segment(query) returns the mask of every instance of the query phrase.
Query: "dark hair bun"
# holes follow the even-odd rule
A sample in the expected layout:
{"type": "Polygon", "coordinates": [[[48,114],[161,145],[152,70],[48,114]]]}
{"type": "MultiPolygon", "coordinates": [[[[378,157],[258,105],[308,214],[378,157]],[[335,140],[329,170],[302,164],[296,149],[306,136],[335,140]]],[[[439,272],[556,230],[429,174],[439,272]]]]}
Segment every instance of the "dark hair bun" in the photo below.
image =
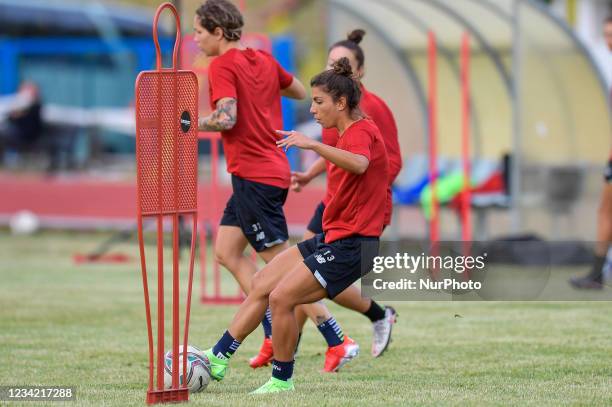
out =
{"type": "Polygon", "coordinates": [[[353,75],[352,69],[349,62],[348,58],[344,57],[343,57],[335,61],[332,65],[332,69],[335,74],[345,76],[351,78],[353,75]]]}
{"type": "Polygon", "coordinates": [[[355,44],[359,44],[362,40],[364,36],[367,33],[362,29],[355,29],[347,35],[347,40],[348,40],[355,43],[355,44]]]}

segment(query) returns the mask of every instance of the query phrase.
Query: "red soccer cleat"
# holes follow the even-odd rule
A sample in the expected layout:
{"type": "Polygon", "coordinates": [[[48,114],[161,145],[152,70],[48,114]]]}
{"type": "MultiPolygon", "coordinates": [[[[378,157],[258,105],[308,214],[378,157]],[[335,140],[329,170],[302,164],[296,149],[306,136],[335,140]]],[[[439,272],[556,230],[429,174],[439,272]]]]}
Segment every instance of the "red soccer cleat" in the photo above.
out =
{"type": "Polygon", "coordinates": [[[329,347],[326,353],[323,372],[336,372],[343,366],[354,358],[359,354],[359,345],[352,339],[346,335],[345,335],[343,343],[333,347],[329,347]]]}
{"type": "Polygon", "coordinates": [[[261,367],[268,366],[271,362],[273,358],[273,349],[272,342],[271,338],[265,338],[263,343],[260,349],[258,354],[250,359],[249,362],[250,367],[255,369],[261,367]]]}

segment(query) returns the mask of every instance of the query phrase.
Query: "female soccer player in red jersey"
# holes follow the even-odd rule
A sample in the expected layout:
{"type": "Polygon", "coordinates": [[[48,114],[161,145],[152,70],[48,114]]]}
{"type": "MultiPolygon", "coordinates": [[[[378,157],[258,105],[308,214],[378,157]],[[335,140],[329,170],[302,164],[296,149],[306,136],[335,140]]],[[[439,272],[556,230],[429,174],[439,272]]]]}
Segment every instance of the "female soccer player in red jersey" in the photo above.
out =
{"type": "MultiPolygon", "coordinates": [[[[359,44],[366,32],[357,28],[349,34],[346,40],[339,41],[330,47],[328,57],[328,67],[342,57],[348,58],[357,81],[359,82],[362,95],[359,107],[366,116],[373,120],[382,134],[389,160],[389,174],[387,186],[388,199],[385,211],[384,225],[390,225],[392,209],[391,194],[391,187],[402,166],[402,161],[396,124],[392,112],[381,98],[366,89],[361,82],[365,69],[364,63],[365,59],[364,53],[359,44]]],[[[372,321],[373,333],[371,352],[374,357],[380,356],[386,349],[390,341],[392,328],[396,318],[395,310],[391,307],[382,307],[373,300],[362,297],[359,288],[352,286],[333,299],[336,303],[363,314],[372,321]]],[[[305,240],[322,231],[322,217],[324,209],[329,203],[332,195],[337,187],[332,179],[328,177],[326,194],[324,199],[317,207],[304,236],[305,240]]],[[[293,174],[293,189],[298,191],[327,168],[328,174],[330,165],[321,157],[305,172],[298,172],[293,174]]],[[[326,306],[322,302],[298,308],[298,322],[303,325],[306,313],[318,326],[324,320],[332,318],[326,306]]],[[[322,139],[324,143],[330,145],[336,145],[338,138],[338,133],[336,129],[323,129],[322,139]]]]}
{"type": "MultiPolygon", "coordinates": [[[[300,100],[307,95],[301,82],[284,70],[272,56],[265,52],[241,47],[240,40],[244,18],[234,4],[227,0],[207,0],[196,12],[194,19],[194,38],[200,50],[208,56],[216,57],[209,66],[208,76],[211,106],[214,110],[211,115],[199,119],[199,130],[204,131],[221,132],[228,172],[231,173],[233,193],[226,205],[216,239],[215,252],[216,259],[232,273],[245,293],[249,292],[252,278],[256,271],[256,266],[244,253],[247,243],[251,245],[266,263],[287,247],[288,233],[283,207],[290,183],[290,169],[286,154],[275,145],[279,137],[274,130],[282,127],[281,95],[300,100]]],[[[263,322],[267,337],[271,334],[268,318],[264,318],[263,322]]]]}
{"type": "Polygon", "coordinates": [[[311,82],[312,92],[311,113],[324,128],[336,128],[340,136],[335,147],[318,142],[294,131],[279,133],[288,137],[276,142],[280,148],[292,146],[313,150],[331,163],[329,176],[337,187],[326,206],[323,216],[323,232],[284,251],[267,264],[253,279],[252,287],[247,298],[240,307],[228,329],[214,347],[204,352],[210,361],[211,377],[220,381],[225,375],[229,360],[240,344],[257,326],[269,305],[272,311],[274,359],[271,379],[253,393],[258,394],[292,390],[293,356],[299,333],[294,312],[296,306],[335,297],[360,278],[363,271],[369,271],[378,250],[379,237],[382,232],[387,201],[387,185],[379,180],[388,178],[388,161],[383,139],[376,125],[370,120],[363,117],[358,107],[361,92],[358,84],[354,79],[348,59],[342,58],[333,64],[333,68],[314,77],[311,82]]]}

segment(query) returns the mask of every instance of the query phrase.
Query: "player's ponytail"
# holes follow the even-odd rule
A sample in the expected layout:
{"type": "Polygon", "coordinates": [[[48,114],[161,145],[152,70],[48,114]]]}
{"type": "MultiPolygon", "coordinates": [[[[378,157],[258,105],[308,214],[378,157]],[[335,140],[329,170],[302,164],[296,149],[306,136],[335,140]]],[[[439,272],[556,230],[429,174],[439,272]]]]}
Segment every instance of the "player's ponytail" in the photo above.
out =
{"type": "Polygon", "coordinates": [[[363,50],[359,44],[360,44],[362,40],[366,33],[363,29],[356,29],[347,34],[347,39],[339,41],[335,43],[329,48],[328,53],[337,47],[343,47],[349,49],[354,55],[357,62],[357,69],[361,68],[365,62],[365,58],[363,50]]]}
{"type": "Polygon", "coordinates": [[[362,29],[355,29],[347,35],[347,40],[352,42],[356,44],[357,45],[361,42],[366,32],[362,29]]]}
{"type": "Polygon", "coordinates": [[[200,21],[200,23],[208,32],[213,33],[216,27],[222,28],[224,38],[230,41],[236,41],[240,40],[244,23],[243,16],[235,5],[231,2],[227,0],[208,0],[197,9],[196,14],[200,21]]]}
{"type": "Polygon", "coordinates": [[[345,56],[344,58],[341,58],[337,61],[332,64],[332,70],[333,70],[335,74],[345,76],[349,78],[353,78],[353,74],[352,69],[348,60],[345,56]]]}
{"type": "Polygon", "coordinates": [[[358,107],[361,96],[361,91],[359,85],[355,79],[348,58],[343,57],[333,63],[332,68],[317,75],[311,80],[310,87],[322,87],[325,92],[331,95],[334,103],[342,97],[346,97],[346,102],[350,113],[358,107]]]}

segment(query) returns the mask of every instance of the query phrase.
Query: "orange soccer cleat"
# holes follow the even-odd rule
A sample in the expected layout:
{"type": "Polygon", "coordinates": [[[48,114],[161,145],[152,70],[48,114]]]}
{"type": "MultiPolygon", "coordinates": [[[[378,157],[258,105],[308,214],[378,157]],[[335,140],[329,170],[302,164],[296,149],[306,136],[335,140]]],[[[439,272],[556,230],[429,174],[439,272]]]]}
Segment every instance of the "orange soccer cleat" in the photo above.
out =
{"type": "Polygon", "coordinates": [[[326,372],[336,372],[343,366],[354,358],[359,354],[359,345],[352,339],[346,335],[345,335],[343,343],[333,347],[329,347],[326,353],[325,359],[324,370],[326,372]]]}
{"type": "Polygon", "coordinates": [[[250,367],[255,369],[261,367],[268,366],[271,362],[273,358],[273,353],[272,338],[265,338],[263,343],[260,349],[258,354],[250,359],[249,362],[250,367]]]}

